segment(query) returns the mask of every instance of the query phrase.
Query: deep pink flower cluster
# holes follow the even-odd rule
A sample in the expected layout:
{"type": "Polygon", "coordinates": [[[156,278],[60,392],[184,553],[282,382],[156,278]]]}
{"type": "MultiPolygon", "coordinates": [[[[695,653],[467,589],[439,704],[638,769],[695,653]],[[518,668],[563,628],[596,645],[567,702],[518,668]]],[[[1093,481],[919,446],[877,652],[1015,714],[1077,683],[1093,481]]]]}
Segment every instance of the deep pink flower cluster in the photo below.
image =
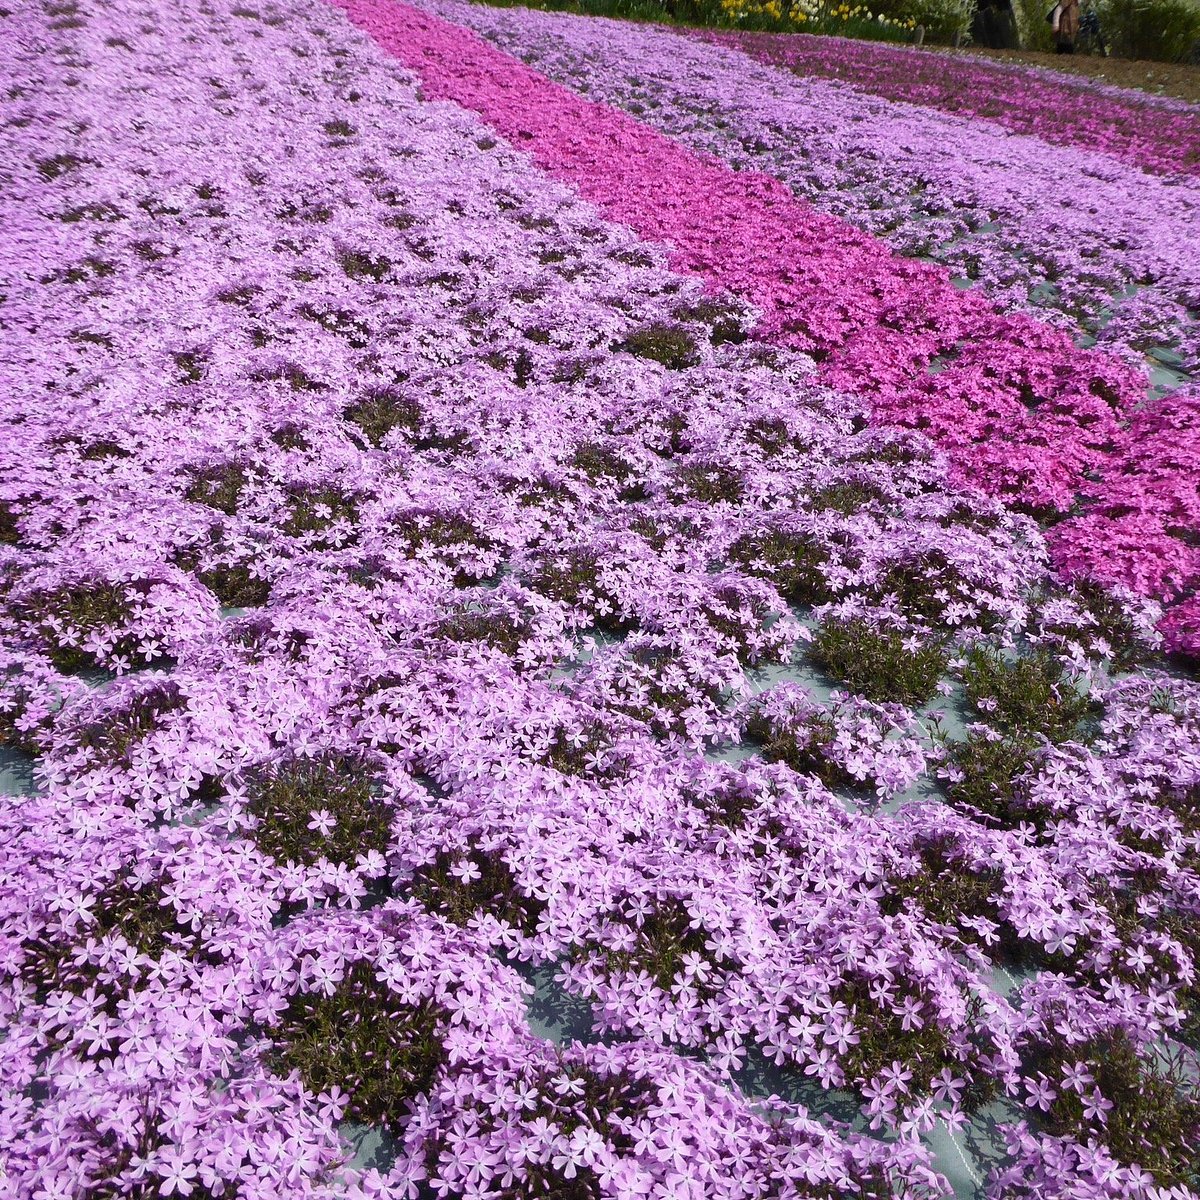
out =
{"type": "Polygon", "coordinates": [[[733,46],[762,62],[782,66],[803,75],[836,80],[894,101],[924,105],[994,123],[1014,132],[1032,134],[1051,144],[1098,150],[1155,174],[1200,173],[1200,116],[1185,102],[1119,89],[1040,68],[843,38],[695,30],[688,34],[707,41],[733,46]]]}
{"type": "Polygon", "coordinates": [[[804,353],[750,341],[746,305],[666,266],[661,248],[612,222],[458,105],[421,97],[412,77],[325,3],[117,3],[97,12],[24,9],[4,22],[6,334],[13,349],[0,391],[0,762],[0,1179],[19,1200],[116,1195],[218,1198],[583,1198],[948,1197],[964,1141],[998,1128],[993,1196],[1191,1198],[1187,1150],[1200,1129],[1190,1051],[1198,1016],[1200,697],[1197,685],[1129,662],[1154,653],[1156,605],[1056,584],[1035,522],[954,481],[946,456],[918,432],[868,427],[862,403],[828,388],[804,353]],[[927,705],[876,698],[919,657],[947,667],[927,705]],[[852,628],[846,679],[821,675],[812,649],[852,628]]]}

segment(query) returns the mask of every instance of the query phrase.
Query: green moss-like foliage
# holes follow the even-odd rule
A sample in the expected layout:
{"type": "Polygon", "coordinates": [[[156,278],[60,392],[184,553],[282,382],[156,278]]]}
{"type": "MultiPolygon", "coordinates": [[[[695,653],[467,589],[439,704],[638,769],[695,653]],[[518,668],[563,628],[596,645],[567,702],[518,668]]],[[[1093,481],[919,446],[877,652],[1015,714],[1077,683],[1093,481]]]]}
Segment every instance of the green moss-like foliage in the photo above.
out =
{"type": "MultiPolygon", "coordinates": [[[[64,646],[57,641],[47,618],[53,616],[64,625],[79,630],[85,634],[94,630],[124,625],[131,618],[132,612],[126,584],[95,581],[39,594],[16,607],[18,615],[36,628],[44,640],[47,655],[58,670],[66,674],[101,666],[93,653],[78,646],[64,646]]],[[[123,638],[114,646],[114,654],[132,654],[135,650],[134,638],[123,638]]]]}
{"type": "Polygon", "coordinates": [[[129,767],[132,750],[152,732],[162,727],[163,720],[170,714],[185,711],[188,701],[177,683],[166,679],[133,697],[126,705],[75,731],[74,739],[80,747],[91,751],[96,758],[114,766],[129,767]]]}
{"type": "Polygon", "coordinates": [[[1056,1088],[1056,1097],[1042,1119],[1050,1134],[1078,1137],[1083,1128],[1107,1147],[1118,1161],[1127,1165],[1135,1164],[1150,1172],[1162,1188],[1194,1186],[1197,1170],[1197,1146],[1200,1141],[1200,1097],[1194,1081],[1187,1081],[1176,1071],[1158,1067],[1140,1054],[1125,1032],[1117,1030],[1082,1044],[1070,1045],[1056,1033],[1027,1052],[1024,1065],[1028,1074],[1043,1073],[1056,1088]],[[1094,1085],[1113,1106],[1102,1126],[1084,1116],[1083,1099],[1076,1090],[1061,1084],[1063,1068],[1083,1063],[1094,1078],[1094,1085]]]}
{"type": "Polygon", "coordinates": [[[352,532],[343,544],[353,544],[353,529],[358,518],[360,497],[333,486],[296,485],[288,489],[288,503],[289,515],[282,525],[282,532],[289,536],[324,533],[340,520],[348,523],[352,532]]]}
{"type": "Polygon", "coordinates": [[[993,725],[1010,735],[1043,735],[1051,741],[1061,742],[1079,734],[1081,723],[1091,710],[1091,703],[1087,697],[1078,693],[1058,660],[1041,651],[1009,661],[998,651],[987,647],[974,650],[970,655],[963,673],[964,688],[968,697],[993,725]]]}
{"type": "Polygon", "coordinates": [[[270,600],[271,586],[269,580],[254,576],[250,564],[236,563],[195,571],[196,578],[216,596],[221,606],[228,608],[255,608],[266,604],[270,600]]]}
{"type": "Polygon", "coordinates": [[[511,657],[515,655],[530,632],[528,624],[500,611],[487,611],[467,610],[448,617],[437,623],[433,630],[433,636],[458,643],[481,643],[502,651],[511,657]]]}
{"type": "Polygon", "coordinates": [[[539,761],[566,776],[599,780],[618,777],[625,769],[625,760],[611,754],[616,739],[612,729],[599,721],[593,721],[580,730],[569,731],[561,725],[556,731],[548,750],[539,761]]]}
{"type": "Polygon", "coordinates": [[[857,780],[829,756],[829,749],[836,737],[837,729],[833,719],[824,713],[815,713],[787,724],[777,722],[753,712],[745,726],[745,737],[761,745],[763,756],[771,761],[784,763],[798,773],[814,775],[829,787],[860,788],[865,786],[864,782],[857,780]]]}
{"type": "Polygon", "coordinates": [[[741,315],[737,309],[714,300],[703,300],[695,304],[677,308],[673,314],[680,322],[699,322],[709,328],[709,339],[714,346],[728,343],[739,344],[745,341],[748,335],[743,326],[741,315]]]}
{"type": "Polygon", "coordinates": [[[695,338],[688,330],[680,326],[656,323],[633,332],[622,342],[615,345],[613,349],[625,351],[637,357],[658,362],[670,370],[682,370],[695,365],[700,361],[695,338]]]}
{"type": "Polygon", "coordinates": [[[682,973],[684,956],[697,953],[715,966],[703,927],[693,927],[693,919],[679,900],[663,901],[636,926],[631,920],[627,922],[636,932],[636,943],[632,949],[620,951],[586,943],[581,953],[601,951],[608,969],[613,972],[645,972],[661,990],[669,991],[682,973]]]}
{"type": "Polygon", "coordinates": [[[744,489],[741,474],[735,468],[719,463],[692,463],[681,467],[675,472],[674,479],[676,484],[688,498],[707,504],[726,503],[735,504],[743,497],[744,489]]]}
{"type": "Polygon", "coordinates": [[[948,790],[952,802],[983,813],[1005,828],[1014,828],[1022,824],[1043,825],[1047,814],[1028,803],[1020,778],[1032,766],[1038,745],[1027,738],[992,738],[979,731],[962,741],[950,743],[947,749],[949,762],[962,774],[961,780],[950,784],[948,790]]]}
{"type": "Polygon", "coordinates": [[[814,511],[834,511],[847,515],[852,515],[864,509],[878,508],[888,503],[888,498],[880,489],[870,483],[850,482],[829,485],[805,500],[806,507],[814,511]]]}
{"type": "Polygon", "coordinates": [[[0,501],[0,544],[12,546],[21,545],[21,534],[18,522],[18,511],[12,503],[7,501],[0,501]]]}
{"type": "Polygon", "coordinates": [[[411,435],[415,435],[420,427],[422,416],[418,403],[412,399],[386,389],[376,389],[343,411],[345,419],[358,426],[372,445],[379,447],[390,431],[397,428],[411,435]]]}
{"type": "Polygon", "coordinates": [[[1083,631],[1070,623],[1046,621],[1041,628],[1044,633],[1069,641],[1082,644],[1087,651],[1094,652],[1097,642],[1102,640],[1107,644],[1113,665],[1119,671],[1131,670],[1146,657],[1147,649],[1134,623],[1112,595],[1096,584],[1082,581],[1073,585],[1067,597],[1094,619],[1095,625],[1083,631]]]}
{"type": "Polygon", "coordinates": [[[296,1070],[307,1089],[314,1094],[340,1088],[350,1093],[349,1113],[360,1123],[379,1123],[395,1127],[407,1118],[410,1102],[429,1089],[447,1059],[440,1033],[449,1016],[431,1003],[403,1004],[376,976],[375,966],[360,961],[351,965],[331,995],[304,993],[295,995],[271,1032],[274,1047],[268,1061],[281,1076],[296,1070]]]}
{"type": "Polygon", "coordinates": [[[392,263],[386,256],[372,256],[364,252],[350,251],[340,254],[339,263],[343,271],[349,278],[357,280],[368,279],[378,283],[383,282],[391,271],[392,263]]]}
{"type": "Polygon", "coordinates": [[[227,462],[198,470],[193,472],[184,496],[190,501],[203,504],[229,516],[235,513],[247,480],[246,470],[243,464],[236,462],[227,462]]]}
{"type": "Polygon", "coordinates": [[[829,551],[815,539],[806,535],[774,529],[766,529],[761,532],[742,536],[729,549],[728,556],[731,562],[750,574],[770,580],[790,603],[812,605],[830,601],[835,597],[824,572],[829,562],[829,551]]]}
{"type": "Polygon", "coordinates": [[[188,923],[182,922],[176,909],[164,895],[164,878],[142,884],[121,880],[110,884],[97,894],[90,909],[93,920],[70,937],[42,937],[25,943],[28,959],[22,973],[42,989],[63,989],[79,993],[97,981],[98,971],[94,965],[76,963],[72,950],[85,938],[98,940],[118,934],[140,955],[157,960],[169,949],[193,958],[216,961],[215,957],[204,950],[201,940],[188,923]]]}
{"type": "MultiPolygon", "coordinates": [[[[929,1095],[935,1079],[944,1069],[950,1068],[960,1076],[964,1073],[948,1030],[932,1016],[934,1006],[901,975],[893,984],[897,999],[912,998],[921,1002],[928,1015],[919,1029],[912,1024],[907,1030],[895,1000],[883,1007],[871,998],[872,980],[864,974],[853,973],[833,992],[833,998],[849,1007],[859,1041],[848,1048],[843,1060],[847,1076],[873,1079],[896,1062],[901,1063],[914,1076],[908,1085],[914,1095],[929,1095]]],[[[995,1093],[995,1085],[985,1077],[975,1076],[963,1096],[963,1107],[970,1111],[987,1102],[995,1093]]],[[[974,1019],[969,1020],[970,1027],[977,1028],[983,1000],[976,996],[967,1001],[974,1019]]]]}
{"type": "Polygon", "coordinates": [[[949,655],[942,642],[926,642],[913,649],[906,645],[907,638],[898,631],[879,628],[863,619],[825,621],[818,629],[809,648],[810,658],[823,670],[846,685],[851,691],[872,701],[901,703],[913,706],[923,704],[932,697],[948,666],[949,655]]]}
{"type": "Polygon", "coordinates": [[[615,635],[631,631],[637,626],[636,616],[623,613],[617,598],[599,583],[599,562],[595,555],[585,550],[575,550],[540,565],[529,581],[529,586],[542,595],[572,608],[580,607],[588,599],[598,628],[615,635]]]}
{"type": "Polygon", "coordinates": [[[534,934],[546,904],[520,891],[509,867],[499,852],[473,850],[465,855],[439,854],[435,862],[416,871],[409,886],[411,893],[430,913],[442,916],[456,925],[465,926],[478,914],[487,914],[527,934],[534,934]]]}
{"type": "Polygon", "coordinates": [[[258,848],[279,862],[295,862],[310,866],[321,860],[352,866],[360,856],[371,851],[385,853],[390,843],[393,810],[378,794],[378,785],[368,765],[352,758],[331,755],[321,758],[293,760],[260,772],[251,782],[246,808],[256,823],[251,835],[258,848]],[[328,813],[336,824],[327,832],[311,827],[318,813],[328,813]]]}
{"type": "MultiPolygon", "coordinates": [[[[936,623],[943,619],[946,608],[952,604],[966,604],[976,608],[978,587],[947,560],[941,552],[935,550],[911,561],[892,564],[878,579],[872,589],[872,596],[881,601],[892,603],[910,618],[936,623]]],[[[985,610],[975,619],[983,629],[993,629],[998,622],[997,615],[985,610]]]]}

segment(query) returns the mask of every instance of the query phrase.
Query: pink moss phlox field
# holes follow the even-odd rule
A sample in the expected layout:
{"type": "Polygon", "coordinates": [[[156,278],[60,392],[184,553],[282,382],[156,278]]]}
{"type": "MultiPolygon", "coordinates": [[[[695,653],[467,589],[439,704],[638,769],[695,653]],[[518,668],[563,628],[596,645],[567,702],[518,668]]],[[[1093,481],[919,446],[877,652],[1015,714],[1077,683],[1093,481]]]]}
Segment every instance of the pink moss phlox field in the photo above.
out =
{"type": "Polygon", "coordinates": [[[348,0],[349,16],[418,72],[429,94],[451,98],[483,114],[503,135],[614,218],[673,248],[672,264],[747,298],[761,313],[759,332],[816,355],[829,382],[864,395],[881,418],[919,427],[949,449],[963,476],[1032,507],[1069,508],[1082,475],[1098,465],[1104,444],[1116,434],[1114,410],[1131,403],[1141,390],[1137,373],[1114,359],[1079,351],[1065,334],[1019,316],[1001,316],[977,295],[957,291],[942,270],[897,258],[859,232],[798,202],[779,181],[754,171],[732,173],[715,161],[695,155],[618,112],[578,97],[454,25],[388,0],[348,0]],[[945,368],[931,378],[931,362],[945,368]]]}
{"type": "Polygon", "coordinates": [[[785,67],[803,75],[835,80],[885,98],[920,105],[995,123],[1011,131],[1033,135],[1052,144],[1097,150],[1155,174],[1200,173],[1200,117],[1190,105],[1133,91],[1097,85],[1083,79],[1029,67],[841,38],[699,30],[688,30],[688,36],[734,47],[764,63],[785,67]]]}
{"type": "MultiPolygon", "coordinates": [[[[986,1188],[994,1198],[1194,1200],[1184,1153],[1200,1132],[1196,1080],[1200,686],[1160,669],[1157,602],[1058,581],[1035,520],[955,481],[947,455],[919,432],[870,426],[862,401],[830,389],[805,353],[748,339],[756,315],[737,297],[669,267],[662,247],[613,222],[455,103],[420,98],[417,79],[324,2],[117,0],[103,9],[24,8],[0,18],[4,332],[0,424],[0,1192],[24,1200],[125,1196],[228,1200],[656,1198],[948,1200],[966,1139],[993,1143],[986,1188]]],[[[1164,514],[1175,501],[1147,466],[1146,488],[1164,514]]]]}
{"type": "MultiPolygon", "coordinates": [[[[983,292],[1012,309],[1008,317],[987,314],[977,298],[923,292],[931,276],[889,263],[904,280],[902,308],[847,308],[826,286],[820,293],[825,321],[832,311],[875,322],[829,354],[822,367],[828,381],[870,399],[876,416],[924,429],[977,482],[1037,511],[1070,510],[1082,496],[1088,513],[1051,542],[1069,573],[1131,585],[1159,598],[1184,599],[1196,588],[1194,543],[1200,532],[1192,511],[1148,515],[1141,489],[1154,439],[1142,432],[1154,408],[1123,432],[1116,423],[1141,388],[1130,371],[1119,382],[1093,374],[1103,359],[1071,348],[1060,331],[1018,315],[1024,310],[1072,326],[1134,363],[1150,348],[1185,369],[1195,369],[1200,339],[1193,313],[1200,283],[1189,248],[1197,235],[1195,201],[1182,189],[1088,152],[1059,149],[950,116],[849,93],[825,81],[789,78],[712,44],[685,45],[664,31],[530,10],[466,6],[447,0],[435,7],[590,98],[584,108],[592,125],[606,118],[591,101],[612,102],[696,150],[717,154],[738,169],[732,189],[763,165],[816,207],[881,233],[904,254],[932,252],[953,268],[979,279],[983,292]],[[1109,490],[1128,490],[1120,504],[1093,504],[1091,481],[1100,476],[1109,490]]],[[[1154,492],[1190,493],[1193,478],[1165,451],[1154,471],[1154,492]]],[[[744,291],[746,279],[721,274],[716,254],[698,267],[744,291]]],[[[802,216],[814,237],[843,238],[840,228],[802,216]]],[[[1186,625],[1171,625],[1172,648],[1195,650],[1186,625]]],[[[792,244],[801,261],[820,261],[811,245],[792,244]]],[[[679,240],[656,216],[650,235],[679,240]]],[[[822,277],[836,280],[840,266],[824,263],[822,277]]],[[[762,333],[797,339],[788,325],[762,333]]],[[[757,271],[787,275],[774,259],[757,271]]],[[[798,343],[821,357],[828,350],[807,340],[798,343]]],[[[729,200],[739,214],[752,208],[749,201],[729,200]]],[[[521,108],[518,125],[539,119],[521,108]]],[[[560,94],[547,93],[547,105],[564,103],[560,94]]]]}

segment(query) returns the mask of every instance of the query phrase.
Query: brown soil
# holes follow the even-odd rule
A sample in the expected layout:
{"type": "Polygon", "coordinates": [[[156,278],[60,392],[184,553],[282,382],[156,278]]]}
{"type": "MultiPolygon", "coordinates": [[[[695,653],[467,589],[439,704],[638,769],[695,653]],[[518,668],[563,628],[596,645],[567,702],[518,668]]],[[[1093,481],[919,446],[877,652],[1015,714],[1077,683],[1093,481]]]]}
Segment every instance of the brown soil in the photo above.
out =
{"type": "Polygon", "coordinates": [[[1171,64],[1086,55],[1069,56],[1033,51],[990,50],[972,47],[957,51],[945,49],[945,53],[982,55],[1003,61],[1046,67],[1088,77],[1105,83],[1178,98],[1200,105],[1200,67],[1181,64],[1171,64]]]}

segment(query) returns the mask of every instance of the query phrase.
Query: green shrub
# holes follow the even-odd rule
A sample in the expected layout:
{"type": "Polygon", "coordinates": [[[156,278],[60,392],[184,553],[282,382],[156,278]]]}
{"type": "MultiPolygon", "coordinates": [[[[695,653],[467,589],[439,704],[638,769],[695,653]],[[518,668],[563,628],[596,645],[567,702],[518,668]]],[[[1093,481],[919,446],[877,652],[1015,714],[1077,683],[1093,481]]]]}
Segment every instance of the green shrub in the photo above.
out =
{"type": "Polygon", "coordinates": [[[256,820],[252,836],[260,850],[279,862],[296,862],[310,866],[322,859],[351,866],[366,852],[386,853],[390,840],[394,810],[377,796],[378,785],[366,763],[337,755],[327,755],[323,758],[290,761],[260,772],[252,779],[246,811],[256,820]]]}
{"type": "Polygon", "coordinates": [[[949,655],[943,643],[930,641],[913,647],[906,635],[894,630],[879,629],[864,619],[828,620],[820,626],[810,646],[809,655],[822,670],[844,683],[855,693],[875,702],[895,702],[917,706],[931,699],[948,665],[949,655]]]}
{"type": "Polygon", "coordinates": [[[964,686],[967,696],[992,724],[1007,734],[1020,736],[1042,734],[1051,741],[1061,742],[1080,734],[1080,722],[1090,713],[1091,701],[1077,691],[1073,679],[1064,676],[1062,663],[1045,652],[1037,652],[1008,661],[998,652],[990,648],[981,648],[971,652],[963,673],[964,686]]]}
{"type": "Polygon", "coordinates": [[[1104,34],[1112,52],[1124,57],[1169,62],[1186,61],[1200,42],[1200,7],[1189,0],[1102,0],[1100,15],[1104,34]]]}
{"type": "Polygon", "coordinates": [[[342,1087],[350,1093],[349,1113],[360,1122],[399,1123],[409,1115],[410,1102],[430,1087],[447,1058],[439,1032],[449,1014],[427,1001],[406,1005],[378,978],[375,966],[361,961],[351,965],[331,995],[300,992],[294,995],[272,1032],[274,1045],[269,1062],[283,1076],[295,1071],[312,1094],[342,1087]]]}

